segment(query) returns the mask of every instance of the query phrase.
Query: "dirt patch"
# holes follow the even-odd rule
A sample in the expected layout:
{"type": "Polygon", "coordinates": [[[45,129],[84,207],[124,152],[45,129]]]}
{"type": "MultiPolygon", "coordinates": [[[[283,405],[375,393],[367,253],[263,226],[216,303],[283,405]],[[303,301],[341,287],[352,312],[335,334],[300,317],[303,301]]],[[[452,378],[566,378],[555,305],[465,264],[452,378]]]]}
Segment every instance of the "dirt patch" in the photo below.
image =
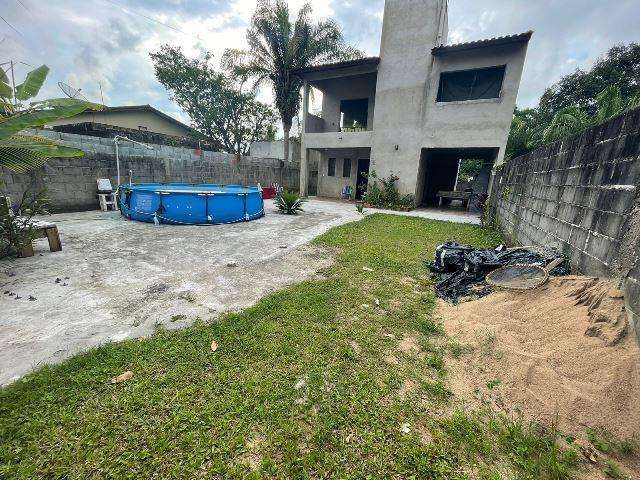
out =
{"type": "Polygon", "coordinates": [[[416,390],[417,384],[410,379],[405,379],[400,387],[398,391],[398,397],[402,400],[406,399],[410,394],[416,390]]]}
{"type": "Polygon", "coordinates": [[[458,341],[473,346],[472,352],[450,362],[452,388],[459,398],[479,400],[478,396],[510,411],[520,411],[527,416],[547,422],[556,421],[564,432],[583,438],[587,428],[602,428],[619,438],[629,438],[640,431],[640,349],[627,327],[622,295],[612,282],[590,278],[573,276],[552,279],[545,285],[535,290],[524,292],[497,292],[487,297],[455,306],[440,301],[438,308],[448,333],[458,341]]]}
{"type": "Polygon", "coordinates": [[[398,344],[398,350],[404,353],[416,353],[420,351],[420,348],[417,340],[415,336],[409,335],[405,335],[402,339],[398,344]]]}
{"type": "Polygon", "coordinates": [[[265,436],[259,433],[256,433],[251,436],[246,445],[245,452],[242,458],[242,463],[247,464],[252,471],[256,470],[260,467],[263,458],[261,450],[266,441],[265,436]]]}

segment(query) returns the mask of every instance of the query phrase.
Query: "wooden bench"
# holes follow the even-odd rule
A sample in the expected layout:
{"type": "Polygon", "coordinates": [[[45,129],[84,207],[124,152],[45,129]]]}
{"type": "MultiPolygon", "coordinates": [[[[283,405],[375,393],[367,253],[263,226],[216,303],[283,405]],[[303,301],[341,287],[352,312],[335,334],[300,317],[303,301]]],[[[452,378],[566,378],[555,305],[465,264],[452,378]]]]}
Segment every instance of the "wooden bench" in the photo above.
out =
{"type": "Polygon", "coordinates": [[[454,200],[461,200],[464,209],[468,210],[469,204],[470,199],[472,195],[472,192],[456,191],[438,191],[436,195],[439,199],[439,207],[442,207],[443,199],[454,200]]]}
{"type": "MultiPolygon", "coordinates": [[[[35,231],[35,239],[47,237],[50,250],[52,252],[62,251],[62,247],[57,227],[54,223],[37,220],[31,220],[30,224],[35,231]]],[[[32,243],[24,247],[20,253],[20,257],[29,257],[34,256],[33,244],[32,243]]]]}

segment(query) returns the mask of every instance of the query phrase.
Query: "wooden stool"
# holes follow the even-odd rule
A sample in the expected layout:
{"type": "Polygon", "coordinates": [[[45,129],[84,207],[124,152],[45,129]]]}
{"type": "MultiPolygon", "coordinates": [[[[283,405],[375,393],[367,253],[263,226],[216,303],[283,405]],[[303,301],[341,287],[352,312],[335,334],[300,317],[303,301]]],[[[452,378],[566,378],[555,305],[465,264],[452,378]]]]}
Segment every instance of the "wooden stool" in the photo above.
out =
{"type": "MultiPolygon", "coordinates": [[[[62,249],[61,243],[57,227],[54,223],[35,220],[31,221],[31,226],[35,231],[35,238],[42,238],[47,237],[49,245],[50,251],[53,252],[61,251],[62,249]]],[[[33,244],[32,243],[23,248],[19,256],[22,257],[29,257],[34,256],[33,244]]]]}

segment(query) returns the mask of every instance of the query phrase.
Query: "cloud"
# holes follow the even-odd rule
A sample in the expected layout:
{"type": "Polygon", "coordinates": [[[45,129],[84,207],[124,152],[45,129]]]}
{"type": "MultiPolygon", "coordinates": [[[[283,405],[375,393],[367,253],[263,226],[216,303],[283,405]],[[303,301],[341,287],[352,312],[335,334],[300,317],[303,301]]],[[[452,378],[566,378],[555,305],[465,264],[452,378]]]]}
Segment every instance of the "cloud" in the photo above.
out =
{"type": "MultiPolygon", "coordinates": [[[[245,34],[256,0],[90,0],[2,0],[2,16],[22,33],[17,33],[4,24],[0,24],[0,47],[7,57],[34,65],[46,63],[51,67],[50,79],[43,91],[43,96],[60,96],[56,83],[61,80],[81,89],[91,99],[100,100],[100,86],[107,102],[112,105],[149,103],[184,120],[186,116],[168,99],[168,94],[155,79],[149,53],[165,43],[180,45],[190,55],[197,55],[206,49],[219,58],[226,47],[241,48],[246,47],[245,34]]],[[[589,68],[597,58],[615,43],[640,41],[640,31],[630,19],[640,18],[640,3],[636,0],[620,0],[612,4],[594,0],[450,0],[449,17],[450,43],[521,32],[531,29],[535,31],[529,50],[518,101],[523,106],[535,105],[544,88],[576,68],[589,68]]],[[[312,0],[315,18],[334,18],[342,27],[347,41],[370,55],[378,55],[384,0],[312,0]]],[[[292,14],[299,9],[305,0],[289,0],[292,14]]],[[[20,79],[29,66],[21,65],[17,68],[20,79]]],[[[271,93],[266,89],[261,94],[262,99],[271,99],[271,93]]]]}

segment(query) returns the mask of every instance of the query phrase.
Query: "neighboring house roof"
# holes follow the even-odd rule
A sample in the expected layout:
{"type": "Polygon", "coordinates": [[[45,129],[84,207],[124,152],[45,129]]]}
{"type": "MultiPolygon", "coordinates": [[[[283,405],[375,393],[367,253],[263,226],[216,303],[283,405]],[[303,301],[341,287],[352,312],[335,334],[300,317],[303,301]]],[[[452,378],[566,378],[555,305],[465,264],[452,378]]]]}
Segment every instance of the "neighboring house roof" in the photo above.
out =
{"type": "Polygon", "coordinates": [[[175,125],[185,129],[191,132],[196,132],[193,128],[168,115],[150,105],[144,105],[118,106],[110,107],[106,107],[99,111],[91,111],[91,113],[100,114],[100,113],[121,112],[142,112],[146,111],[154,114],[162,118],[175,125]]]}
{"type": "Polygon", "coordinates": [[[292,73],[299,76],[308,73],[328,71],[353,67],[370,66],[377,66],[380,61],[380,57],[366,57],[359,59],[339,62],[319,65],[293,70],[292,73]]]}
{"type": "Polygon", "coordinates": [[[498,37],[450,45],[443,45],[437,46],[432,49],[432,54],[436,56],[439,55],[453,52],[457,52],[481,48],[498,46],[516,43],[527,43],[533,34],[533,31],[528,31],[523,33],[507,36],[498,37]]]}

